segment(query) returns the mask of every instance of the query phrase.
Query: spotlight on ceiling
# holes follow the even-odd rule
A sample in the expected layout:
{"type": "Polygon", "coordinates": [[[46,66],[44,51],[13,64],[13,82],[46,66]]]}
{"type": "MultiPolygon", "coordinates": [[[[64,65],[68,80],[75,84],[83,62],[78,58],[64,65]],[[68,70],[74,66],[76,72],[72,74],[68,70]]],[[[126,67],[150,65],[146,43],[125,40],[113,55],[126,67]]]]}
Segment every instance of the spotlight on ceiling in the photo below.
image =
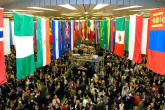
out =
{"type": "Polygon", "coordinates": [[[88,14],[88,12],[84,12],[84,14],[88,14]]]}
{"type": "Polygon", "coordinates": [[[92,9],[97,10],[98,10],[105,7],[109,5],[110,4],[98,4],[92,9]]]}
{"type": "Polygon", "coordinates": [[[27,8],[36,9],[43,10],[52,11],[56,11],[58,10],[46,8],[38,7],[28,7],[27,8]]]}
{"type": "Polygon", "coordinates": [[[66,5],[58,5],[64,8],[66,8],[72,10],[76,10],[76,8],[68,4],[64,4],[66,5]]]}
{"type": "Polygon", "coordinates": [[[135,8],[143,7],[144,6],[133,5],[135,6],[130,6],[121,8],[113,9],[116,10],[123,10],[135,8]]]}

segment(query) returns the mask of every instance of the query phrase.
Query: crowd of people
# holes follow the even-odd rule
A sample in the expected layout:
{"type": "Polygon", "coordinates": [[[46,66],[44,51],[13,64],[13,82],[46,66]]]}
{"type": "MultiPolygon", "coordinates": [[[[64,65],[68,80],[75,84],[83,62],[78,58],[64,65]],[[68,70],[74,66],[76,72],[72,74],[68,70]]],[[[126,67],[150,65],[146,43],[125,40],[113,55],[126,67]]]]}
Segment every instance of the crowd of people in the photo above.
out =
{"type": "Polygon", "coordinates": [[[104,52],[104,72],[100,73],[95,73],[91,75],[84,71],[80,71],[75,67],[70,69],[70,64],[69,57],[73,54],[70,52],[57,60],[51,60],[51,64],[42,68],[38,68],[34,74],[24,79],[16,81],[16,64],[15,51],[12,47],[12,53],[5,57],[7,81],[6,83],[0,86],[0,110],[161,110],[165,109],[165,76],[160,75],[153,72],[146,68],[146,56],[142,56],[143,64],[138,64],[134,63],[126,58],[128,57],[121,58],[109,52],[104,52]]]}

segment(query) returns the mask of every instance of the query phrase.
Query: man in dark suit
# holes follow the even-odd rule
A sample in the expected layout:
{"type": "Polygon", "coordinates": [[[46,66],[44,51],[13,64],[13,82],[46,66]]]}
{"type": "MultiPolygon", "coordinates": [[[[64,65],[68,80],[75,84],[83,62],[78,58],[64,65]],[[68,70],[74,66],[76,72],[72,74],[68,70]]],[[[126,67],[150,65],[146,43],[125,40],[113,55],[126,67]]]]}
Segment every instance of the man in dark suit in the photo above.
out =
{"type": "Polygon", "coordinates": [[[98,96],[95,91],[94,91],[92,95],[91,96],[92,101],[95,105],[97,102],[97,100],[98,96]]]}

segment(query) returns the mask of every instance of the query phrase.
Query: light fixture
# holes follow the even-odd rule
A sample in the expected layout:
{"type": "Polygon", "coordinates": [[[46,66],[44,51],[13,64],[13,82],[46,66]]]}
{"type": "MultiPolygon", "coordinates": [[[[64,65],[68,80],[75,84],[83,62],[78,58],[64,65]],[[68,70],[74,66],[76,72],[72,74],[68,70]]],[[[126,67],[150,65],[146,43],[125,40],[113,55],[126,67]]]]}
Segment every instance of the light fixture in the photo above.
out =
{"type": "Polygon", "coordinates": [[[43,10],[52,11],[56,11],[58,10],[46,8],[38,7],[29,7],[27,8],[36,9],[43,10]]]}
{"type": "Polygon", "coordinates": [[[76,10],[76,8],[68,4],[64,4],[66,5],[58,5],[64,8],[66,8],[72,10],[76,10]]]}
{"type": "Polygon", "coordinates": [[[92,9],[97,10],[103,8],[109,5],[110,4],[98,4],[92,9]]]}
{"type": "Polygon", "coordinates": [[[130,6],[121,8],[115,9],[113,10],[123,10],[135,8],[143,7],[144,6],[133,5],[135,6],[130,6]]]}
{"type": "Polygon", "coordinates": [[[93,13],[96,17],[97,15],[100,16],[109,16],[114,14],[111,13],[93,13]]]}
{"type": "Polygon", "coordinates": [[[95,16],[101,16],[99,15],[95,14],[97,15],[92,15],[95,16]]]}
{"type": "Polygon", "coordinates": [[[85,17],[81,17],[79,18],[83,18],[85,17]]]}
{"type": "Polygon", "coordinates": [[[66,17],[69,19],[74,18],[72,17],[66,17]]]}
{"type": "Polygon", "coordinates": [[[29,13],[35,13],[39,12],[43,12],[45,11],[40,11],[28,10],[12,10],[10,11],[16,12],[29,13]]]}
{"type": "Polygon", "coordinates": [[[84,14],[88,14],[88,12],[84,12],[84,14]]]}
{"type": "Polygon", "coordinates": [[[5,14],[14,13],[12,12],[2,12],[5,14]]]}
{"type": "Polygon", "coordinates": [[[147,13],[146,12],[143,14],[147,15],[146,14],[151,14],[149,12],[147,13]]]}
{"type": "Polygon", "coordinates": [[[81,15],[76,15],[80,13],[64,13],[60,15],[69,16],[79,16],[81,15]]]}
{"type": "Polygon", "coordinates": [[[154,8],[152,9],[147,9],[135,10],[128,10],[131,11],[148,11],[153,10],[158,8],[154,8]]]}

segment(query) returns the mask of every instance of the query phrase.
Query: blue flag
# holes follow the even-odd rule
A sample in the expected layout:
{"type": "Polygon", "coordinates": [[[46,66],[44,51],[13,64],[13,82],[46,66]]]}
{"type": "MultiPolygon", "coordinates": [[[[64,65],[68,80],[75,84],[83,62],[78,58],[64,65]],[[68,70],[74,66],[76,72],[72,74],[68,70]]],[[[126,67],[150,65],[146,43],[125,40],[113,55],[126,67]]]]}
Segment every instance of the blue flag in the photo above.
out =
{"type": "Polygon", "coordinates": [[[12,23],[10,21],[10,28],[9,26],[10,32],[10,46],[14,45],[13,44],[12,37],[12,23]]]}
{"type": "Polygon", "coordinates": [[[62,27],[63,25],[62,30],[62,55],[63,55],[67,53],[68,53],[68,39],[66,35],[67,34],[66,31],[66,22],[63,22],[63,23],[62,27]]]}

